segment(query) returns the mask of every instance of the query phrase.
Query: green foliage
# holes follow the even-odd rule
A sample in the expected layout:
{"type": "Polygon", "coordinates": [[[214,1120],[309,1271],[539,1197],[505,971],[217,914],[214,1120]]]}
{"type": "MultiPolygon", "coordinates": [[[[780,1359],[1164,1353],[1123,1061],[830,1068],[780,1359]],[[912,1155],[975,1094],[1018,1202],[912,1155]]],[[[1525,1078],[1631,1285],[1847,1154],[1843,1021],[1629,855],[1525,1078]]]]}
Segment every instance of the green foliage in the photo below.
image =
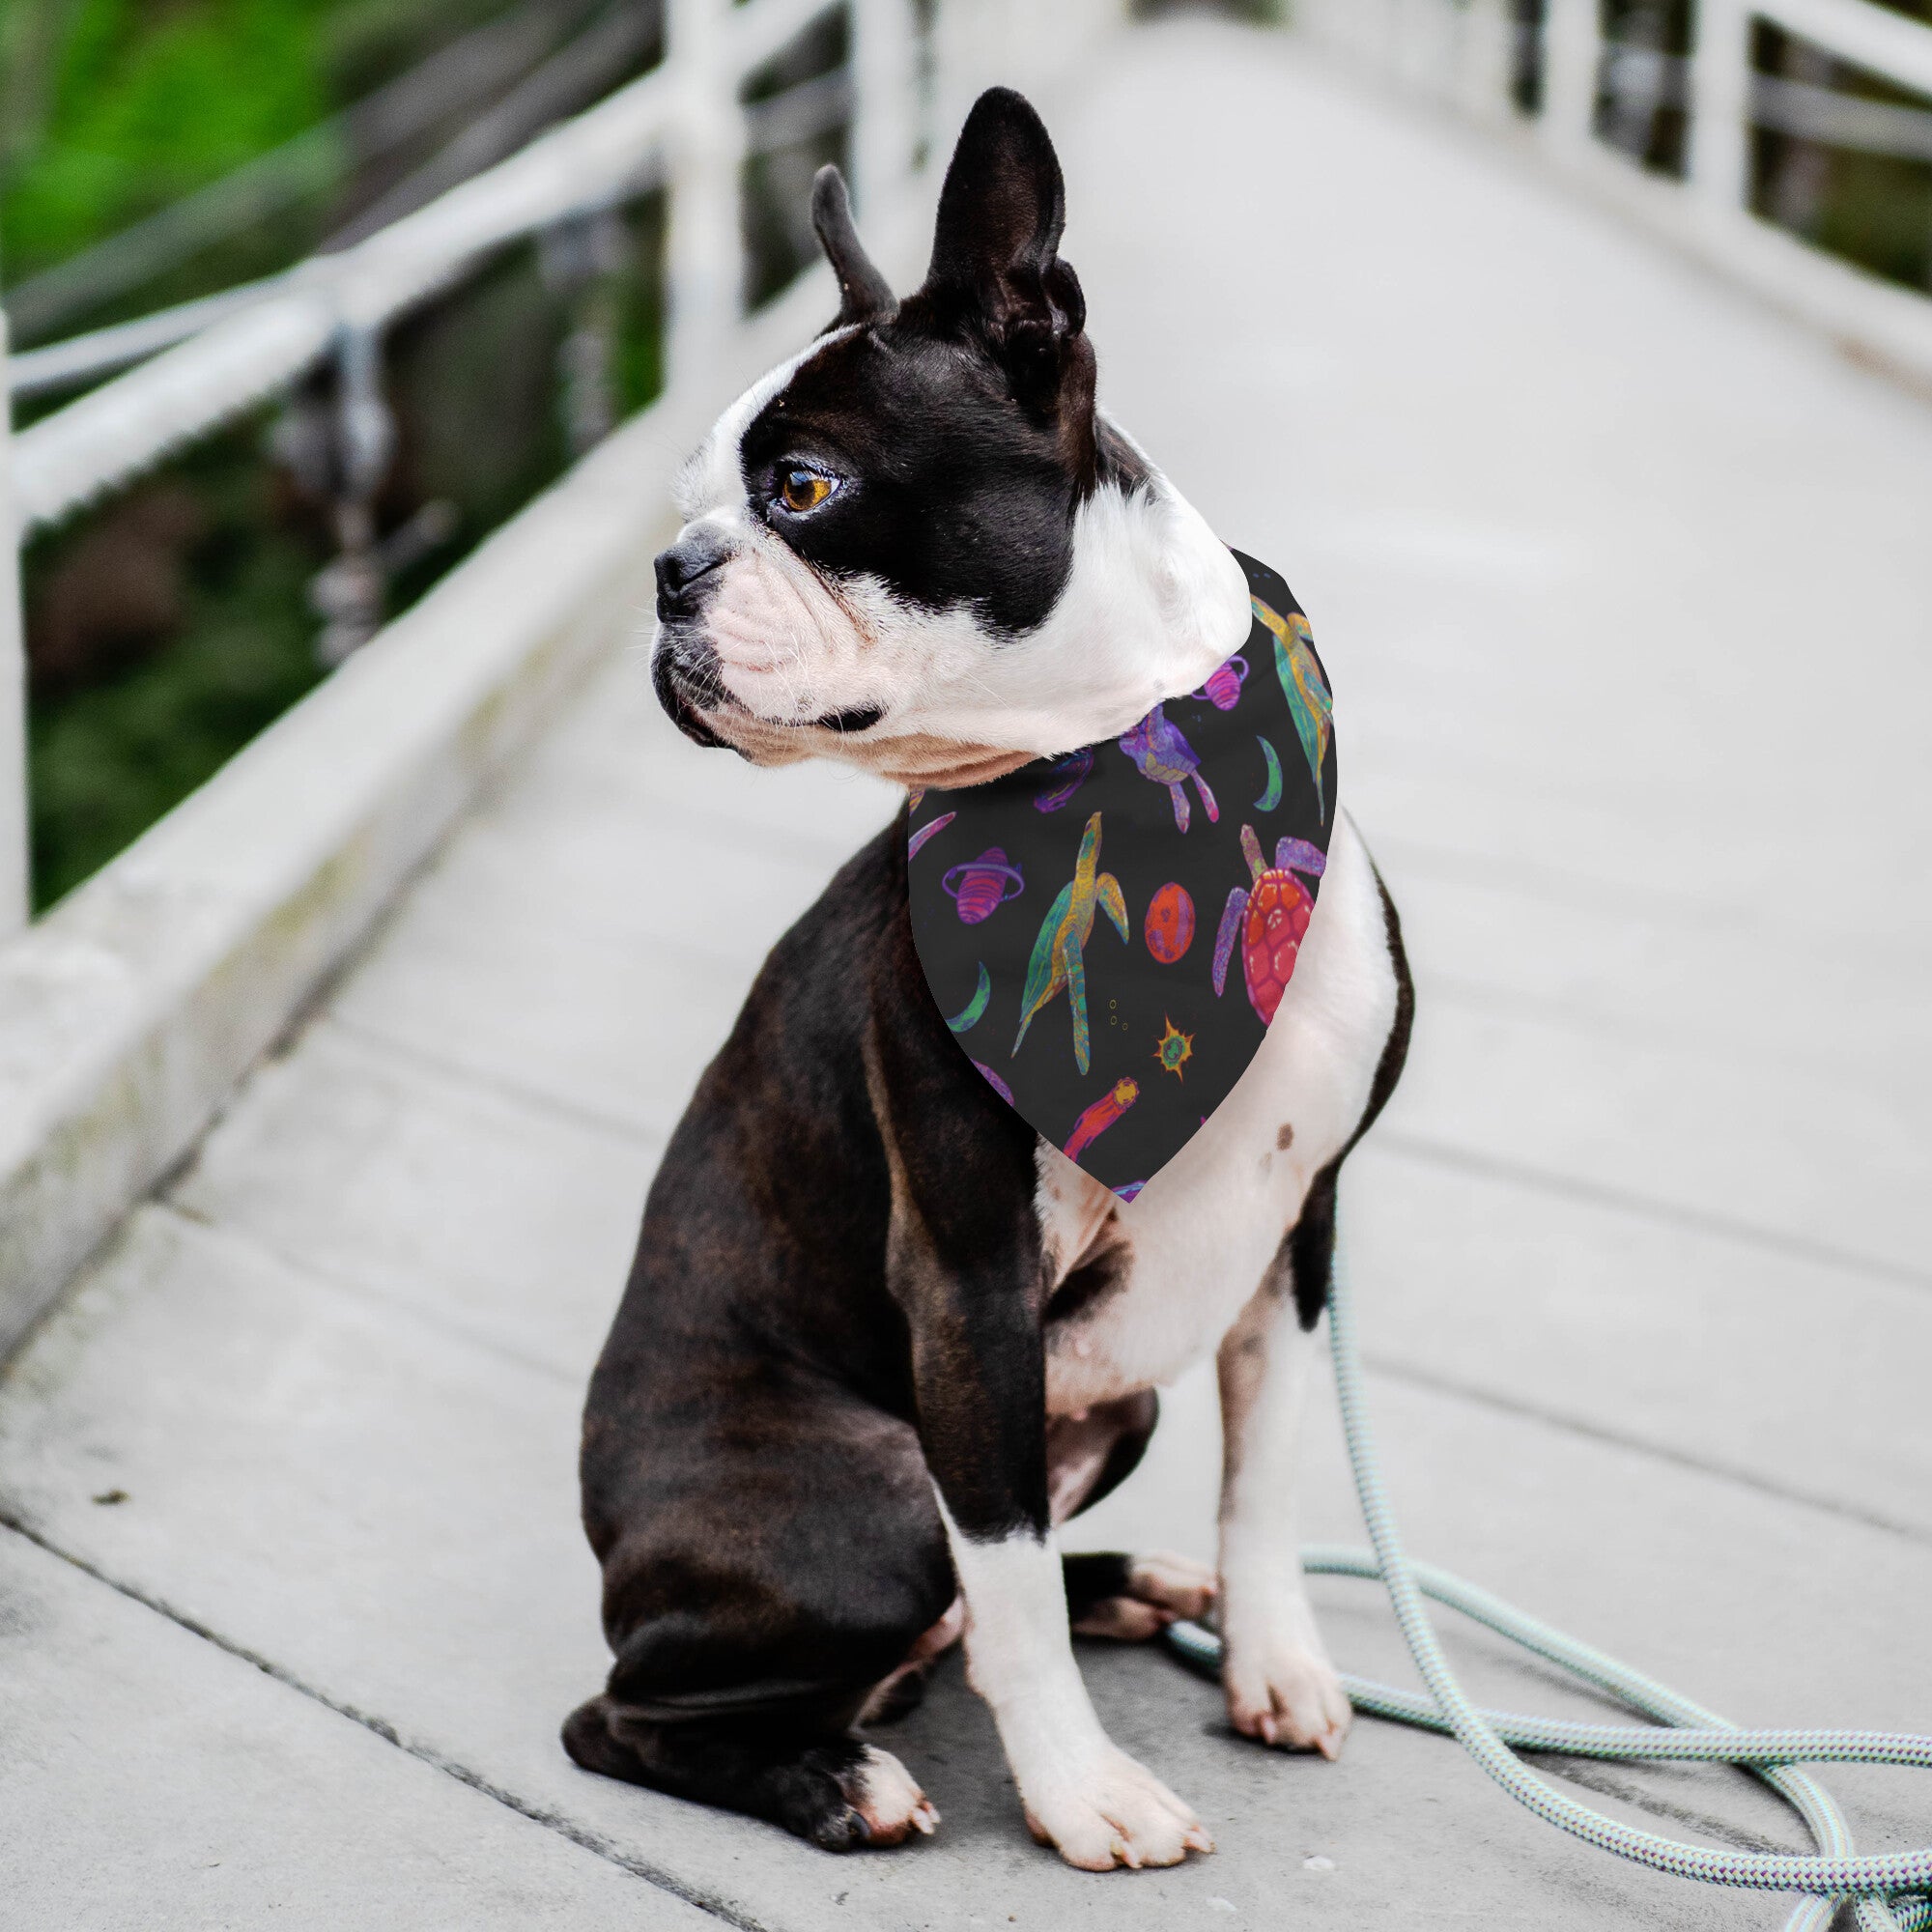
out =
{"type": "Polygon", "coordinates": [[[133,0],[14,0],[68,26],[43,61],[40,139],[13,161],[0,213],[10,281],[64,257],[280,144],[326,116],[330,104],[321,69],[319,26],[332,0],[184,0],[162,8],[133,0]]]}
{"type": "MultiPolygon", "coordinates": [[[[48,906],[187,795],[320,680],[308,583],[331,552],[326,511],[265,460],[262,442],[272,410],[199,444],[136,486],[37,540],[24,555],[32,682],[29,781],[37,904],[48,906]]],[[[14,284],[311,128],[504,7],[507,0],[0,0],[0,234],[6,281],[14,284]]],[[[400,430],[398,460],[378,509],[386,531],[432,498],[456,510],[457,537],[409,565],[389,586],[389,613],[399,612],[566,466],[557,356],[566,330],[595,309],[613,332],[613,405],[622,415],[654,398],[660,384],[662,197],[645,196],[628,212],[626,262],[591,293],[549,286],[531,247],[513,248],[389,331],[384,379],[400,430]]],[[[306,252],[348,173],[325,149],[310,202],[175,266],[125,298],[129,313],[263,272],[306,252]]],[[[118,300],[85,318],[108,320],[118,300]]]]}
{"type": "Polygon", "coordinates": [[[0,275],[15,283],[296,137],[503,6],[506,0],[0,0],[0,275]]]}
{"type": "MultiPolygon", "coordinates": [[[[165,473],[191,490],[206,521],[185,558],[183,623],[167,647],[120,673],[63,692],[36,695],[29,707],[29,772],[36,904],[44,908],[111,857],[205,780],[320,679],[302,588],[324,555],[320,548],[269,511],[270,476],[259,456],[260,420],[201,445],[165,473]]],[[[78,536],[78,530],[57,532],[35,545],[26,556],[29,594],[78,536]]]]}

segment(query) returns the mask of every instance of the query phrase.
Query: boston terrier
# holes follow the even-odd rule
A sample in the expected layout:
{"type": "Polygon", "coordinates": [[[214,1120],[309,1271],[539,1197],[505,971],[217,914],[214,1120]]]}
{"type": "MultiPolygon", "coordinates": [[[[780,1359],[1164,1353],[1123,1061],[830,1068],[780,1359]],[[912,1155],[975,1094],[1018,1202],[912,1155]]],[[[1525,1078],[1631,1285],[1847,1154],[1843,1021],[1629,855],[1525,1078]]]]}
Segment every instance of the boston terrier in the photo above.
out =
{"type": "MultiPolygon", "coordinates": [[[[603,1570],[609,1685],[565,1721],[563,1743],[582,1767],[772,1821],[832,1851],[896,1844],[939,1822],[916,1779],[863,1730],[910,1705],[932,1660],[963,1635],[969,1680],[992,1710],[1032,1833],[1079,1868],[1169,1865],[1213,1847],[1190,1806],[1106,1737],[1086,1693],[1069,1633],[1145,1638],[1178,1616],[1218,1616],[1232,1724],[1264,1745],[1338,1753],[1351,1712],[1320,1638],[1297,1559],[1296,1442],[1329,1280],[1337,1168],[1381,1109],[1403,1067],[1413,1003],[1395,911],[1354,825],[1339,814],[1297,969],[1247,1070],[1181,1151],[1128,1204],[1032,1130],[977,1071],[934,1004],[909,930],[906,814],[847,863],[772,954],[671,1139],[650,1192],[630,1283],[589,1388],[582,1450],[583,1523],[603,1570]],[[1055,1527],[1123,1481],[1156,1426],[1156,1387],[1216,1350],[1224,1436],[1218,1561],[1058,1553],[1055,1527]]],[[[974,105],[944,182],[927,278],[901,300],[864,253],[836,170],[818,178],[812,214],[842,297],[837,322],[726,410],[678,481],[682,534],[657,560],[656,694],[685,734],[763,766],[831,756],[920,789],[972,786],[1116,735],[1213,673],[1249,635],[1249,584],[1233,554],[1095,401],[1095,361],[1077,276],[1060,257],[1064,182],[1043,124],[1018,94],[994,89],[974,105]]]]}

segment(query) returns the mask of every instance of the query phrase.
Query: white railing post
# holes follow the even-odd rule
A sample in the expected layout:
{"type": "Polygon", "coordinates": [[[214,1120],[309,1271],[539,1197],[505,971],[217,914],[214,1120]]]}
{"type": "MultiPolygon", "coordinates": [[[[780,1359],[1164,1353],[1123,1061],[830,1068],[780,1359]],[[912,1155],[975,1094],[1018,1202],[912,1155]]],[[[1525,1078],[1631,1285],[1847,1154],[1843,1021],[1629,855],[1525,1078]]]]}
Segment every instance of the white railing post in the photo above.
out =
{"type": "Polygon", "coordinates": [[[29,907],[27,764],[25,735],[25,659],[18,559],[19,528],[13,502],[11,405],[7,384],[8,338],[6,314],[0,311],[0,942],[26,925],[29,907]]]}
{"type": "Polygon", "coordinates": [[[1545,14],[1541,126],[1543,137],[1554,151],[1576,153],[1592,141],[1602,48],[1601,0],[1549,0],[1545,14]]]}
{"type": "Polygon", "coordinates": [[[1747,193],[1748,166],[1751,11],[1747,0],[1698,0],[1692,77],[1690,186],[1708,215],[1717,220],[1735,219],[1745,209],[1747,193]]]}
{"type": "Polygon", "coordinates": [[[1459,38],[1456,87],[1459,105],[1474,118],[1493,120],[1512,117],[1511,81],[1513,51],[1512,23],[1507,0],[1468,0],[1462,16],[1459,38]]]}
{"type": "Polygon", "coordinates": [[[666,71],[676,93],[676,120],[668,141],[669,209],[666,253],[668,322],[666,347],[666,384],[703,391],[741,309],[742,254],[739,213],[739,175],[744,150],[744,116],[738,98],[738,75],[727,71],[724,41],[729,0],[668,0],[666,71]]]}
{"type": "Polygon", "coordinates": [[[875,221],[891,206],[911,170],[915,136],[915,38],[911,0],[848,0],[853,29],[852,67],[855,88],[851,144],[854,199],[860,219],[875,221]]]}

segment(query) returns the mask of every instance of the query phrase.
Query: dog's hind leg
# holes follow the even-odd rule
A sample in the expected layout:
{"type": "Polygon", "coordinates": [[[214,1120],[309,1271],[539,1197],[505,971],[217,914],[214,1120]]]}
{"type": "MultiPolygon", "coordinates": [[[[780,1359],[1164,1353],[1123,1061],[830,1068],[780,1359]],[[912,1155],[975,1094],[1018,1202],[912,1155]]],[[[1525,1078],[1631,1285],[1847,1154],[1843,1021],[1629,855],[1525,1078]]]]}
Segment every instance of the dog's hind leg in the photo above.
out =
{"type": "Polygon", "coordinates": [[[1212,1567],[1170,1552],[1154,1551],[1134,1555],[1110,1551],[1068,1555],[1063,1558],[1070,1625],[1075,1634],[1129,1642],[1149,1640],[1178,1618],[1200,1618],[1214,1604],[1217,1580],[1212,1567]]]}
{"type": "Polygon", "coordinates": [[[609,1352],[594,1389],[584,1446],[586,1525],[604,1567],[604,1626],[615,1656],[604,1692],[576,1710],[563,1725],[564,1747],[582,1768],[768,1820],[832,1851],[895,1844],[938,1822],[917,1782],[896,1760],[852,1734],[868,1698],[946,1616],[956,1590],[937,1506],[912,1427],[810,1377],[785,1378],[759,1364],[714,1379],[704,1392],[729,1426],[678,1433],[634,1411],[640,1401],[676,1399],[649,1379],[650,1360],[609,1352]]]}
{"type": "MultiPolygon", "coordinates": [[[[1217,1589],[1212,1567],[1159,1550],[1136,1555],[1120,1552],[1081,1553],[1062,1558],[1069,1619],[1074,1634],[1123,1641],[1146,1641],[1178,1617],[1199,1617],[1210,1606],[1217,1589]]],[[[1049,1497],[1056,1524],[1077,1515],[1101,1500],[1126,1479],[1141,1461],[1158,1419],[1158,1397],[1148,1389],[1067,1416],[1050,1417],[1047,1430],[1049,1497]]]]}
{"type": "Polygon", "coordinates": [[[579,1707],[563,1725],[562,1740],[572,1759],[584,1769],[770,1821],[832,1852],[889,1846],[935,1829],[939,1816],[898,1759],[838,1729],[788,1729],[762,1716],[655,1721],[603,1694],[579,1707]]]}

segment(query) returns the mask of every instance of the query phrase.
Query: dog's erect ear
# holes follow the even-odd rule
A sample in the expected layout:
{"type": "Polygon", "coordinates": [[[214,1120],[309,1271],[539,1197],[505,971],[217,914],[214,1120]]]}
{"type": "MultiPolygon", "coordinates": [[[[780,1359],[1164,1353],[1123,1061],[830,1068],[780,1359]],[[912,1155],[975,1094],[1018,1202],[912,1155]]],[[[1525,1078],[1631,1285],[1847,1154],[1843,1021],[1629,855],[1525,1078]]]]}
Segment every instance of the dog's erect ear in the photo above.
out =
{"type": "Polygon", "coordinates": [[[1085,303],[1076,275],[1056,254],[1065,220],[1065,182],[1047,131],[1030,102],[1010,89],[993,88],[980,96],[964,125],[940,195],[933,250],[923,292],[938,307],[970,318],[1004,363],[1021,399],[1046,403],[1058,388],[1070,348],[1084,329],[1085,303]]]}
{"type": "Polygon", "coordinates": [[[867,254],[854,226],[846,185],[838,169],[829,164],[819,169],[814,179],[810,207],[813,225],[821,245],[835,272],[840,292],[840,307],[834,327],[866,322],[892,310],[895,302],[890,285],[867,254]]]}

